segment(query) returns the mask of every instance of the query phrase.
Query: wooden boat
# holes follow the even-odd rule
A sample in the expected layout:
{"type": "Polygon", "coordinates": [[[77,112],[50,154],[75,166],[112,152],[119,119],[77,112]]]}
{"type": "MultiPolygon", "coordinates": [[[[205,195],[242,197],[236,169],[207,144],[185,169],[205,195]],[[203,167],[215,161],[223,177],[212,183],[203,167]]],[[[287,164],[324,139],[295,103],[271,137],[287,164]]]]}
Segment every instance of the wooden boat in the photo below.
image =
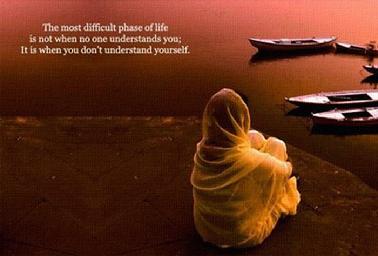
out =
{"type": "Polygon", "coordinates": [[[289,51],[308,50],[312,50],[326,48],[332,46],[336,39],[336,37],[323,38],[319,38],[313,37],[314,38],[296,39],[265,39],[249,38],[250,43],[260,51],[289,51]]]}
{"type": "Polygon", "coordinates": [[[378,66],[372,65],[364,65],[363,68],[370,73],[374,74],[372,75],[377,75],[378,73],[378,66]]]}
{"type": "Polygon", "coordinates": [[[285,97],[285,100],[295,105],[302,107],[325,108],[345,107],[366,106],[378,106],[378,90],[371,89],[369,90],[352,90],[332,92],[321,92],[321,93],[292,97],[289,98],[285,97]]]}
{"type": "Polygon", "coordinates": [[[365,55],[374,56],[378,56],[378,49],[376,49],[375,45],[371,43],[370,43],[365,46],[352,44],[339,42],[336,42],[336,50],[339,52],[344,52],[348,53],[365,55]]]}
{"type": "Polygon", "coordinates": [[[377,46],[375,41],[370,41],[372,42],[368,43],[366,48],[367,48],[366,54],[370,56],[377,57],[378,57],[378,51],[377,46]]]}
{"type": "Polygon", "coordinates": [[[336,50],[342,52],[346,52],[358,54],[361,54],[365,55],[367,50],[367,47],[363,46],[350,44],[348,43],[336,42],[336,50]]]}
{"type": "Polygon", "coordinates": [[[378,57],[378,49],[368,49],[367,51],[367,55],[375,57],[378,57]]]}
{"type": "Polygon", "coordinates": [[[344,126],[360,127],[363,126],[378,126],[378,107],[372,107],[368,108],[366,107],[364,108],[340,109],[335,109],[325,112],[316,113],[312,113],[312,120],[315,125],[344,126]]]}

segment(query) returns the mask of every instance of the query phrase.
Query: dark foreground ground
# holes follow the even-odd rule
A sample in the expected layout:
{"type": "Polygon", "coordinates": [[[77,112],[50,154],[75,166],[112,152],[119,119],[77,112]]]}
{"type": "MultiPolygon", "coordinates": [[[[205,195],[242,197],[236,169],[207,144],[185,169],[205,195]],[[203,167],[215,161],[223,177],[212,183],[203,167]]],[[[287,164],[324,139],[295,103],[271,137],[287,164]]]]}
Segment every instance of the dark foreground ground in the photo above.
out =
{"type": "Polygon", "coordinates": [[[302,201],[296,216],[282,220],[269,238],[259,247],[243,250],[221,250],[202,242],[195,231],[192,218],[192,193],[189,181],[195,144],[200,138],[200,122],[197,118],[119,117],[35,118],[5,117],[1,119],[1,153],[0,194],[1,198],[0,227],[1,244],[0,255],[47,255],[51,256],[66,255],[375,255],[378,251],[378,192],[370,188],[349,172],[308,154],[294,147],[288,146],[289,151],[295,170],[300,176],[299,189],[302,195],[302,201]]]}

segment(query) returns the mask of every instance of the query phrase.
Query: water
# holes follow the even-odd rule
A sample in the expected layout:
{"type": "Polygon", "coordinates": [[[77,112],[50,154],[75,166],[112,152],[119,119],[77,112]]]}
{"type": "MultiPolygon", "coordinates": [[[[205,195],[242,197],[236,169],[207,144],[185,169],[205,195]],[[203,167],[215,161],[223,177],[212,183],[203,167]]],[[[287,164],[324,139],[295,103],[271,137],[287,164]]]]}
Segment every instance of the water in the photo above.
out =
{"type": "Polygon", "coordinates": [[[311,132],[311,124],[306,118],[285,115],[292,107],[283,103],[283,97],[325,91],[375,88],[378,82],[374,79],[367,83],[360,83],[368,75],[361,66],[371,61],[362,56],[344,55],[330,53],[286,58],[251,60],[256,51],[248,42],[248,37],[277,38],[324,36],[336,35],[341,41],[363,44],[378,39],[378,19],[376,13],[378,2],[373,0],[296,1],[292,0],[274,1],[100,1],[57,1],[24,1],[3,2],[1,10],[1,83],[0,104],[1,114],[100,115],[200,115],[210,95],[224,87],[234,88],[249,97],[253,127],[281,138],[288,142],[352,171],[371,186],[378,188],[378,138],[377,131],[347,134],[332,131],[311,132]],[[183,56],[24,56],[18,55],[20,43],[27,45],[28,33],[41,34],[40,23],[47,22],[70,24],[92,22],[142,24],[153,22],[163,22],[169,25],[169,34],[181,36],[183,41],[190,46],[191,54],[183,56]]]}

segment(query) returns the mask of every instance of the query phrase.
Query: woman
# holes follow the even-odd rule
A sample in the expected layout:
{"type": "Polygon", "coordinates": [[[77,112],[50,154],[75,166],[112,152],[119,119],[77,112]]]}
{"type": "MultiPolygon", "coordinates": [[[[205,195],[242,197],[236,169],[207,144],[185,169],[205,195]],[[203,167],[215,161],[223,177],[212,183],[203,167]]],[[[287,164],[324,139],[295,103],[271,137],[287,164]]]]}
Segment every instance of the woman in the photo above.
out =
{"type": "Polygon", "coordinates": [[[191,177],[191,182],[193,186],[194,206],[194,217],[196,229],[203,239],[220,247],[250,247],[261,243],[272,231],[281,215],[295,215],[300,196],[297,190],[295,177],[290,177],[292,172],[292,166],[287,160],[285,143],[275,138],[265,139],[262,134],[254,130],[250,131],[250,117],[248,108],[240,96],[230,89],[222,89],[211,98],[204,111],[202,128],[203,138],[197,145],[197,151],[194,158],[195,165],[191,177]]]}

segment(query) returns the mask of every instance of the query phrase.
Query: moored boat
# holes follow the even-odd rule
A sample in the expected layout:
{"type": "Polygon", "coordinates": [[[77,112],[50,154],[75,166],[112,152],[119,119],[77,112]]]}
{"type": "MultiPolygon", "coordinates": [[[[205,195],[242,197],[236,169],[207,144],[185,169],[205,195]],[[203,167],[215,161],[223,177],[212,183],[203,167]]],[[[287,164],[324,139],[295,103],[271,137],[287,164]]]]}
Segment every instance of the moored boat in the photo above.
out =
{"type": "Polygon", "coordinates": [[[371,41],[371,42],[367,44],[367,55],[372,56],[378,57],[378,51],[377,46],[375,41],[371,41]]]}
{"type": "Polygon", "coordinates": [[[309,50],[313,50],[331,47],[336,40],[336,37],[320,38],[312,37],[314,38],[294,39],[267,39],[249,38],[250,43],[260,51],[288,51],[309,50]]]}
{"type": "Polygon", "coordinates": [[[367,52],[367,47],[358,45],[351,44],[347,43],[337,42],[335,43],[336,47],[336,50],[342,52],[346,52],[350,53],[361,54],[365,55],[367,52]]]}
{"type": "Polygon", "coordinates": [[[312,113],[312,120],[315,125],[340,126],[349,126],[353,127],[370,126],[378,126],[378,107],[366,107],[364,108],[340,109],[334,109],[329,111],[317,113],[312,113]]]}
{"type": "Polygon", "coordinates": [[[372,75],[377,75],[378,73],[378,66],[374,65],[364,65],[363,68],[370,73],[374,74],[372,75]]]}
{"type": "Polygon", "coordinates": [[[287,98],[285,96],[285,100],[295,105],[302,107],[325,108],[345,107],[366,106],[378,106],[378,90],[370,89],[372,90],[353,90],[330,92],[321,92],[321,93],[305,95],[287,98]]]}
{"type": "Polygon", "coordinates": [[[365,46],[347,43],[341,42],[336,42],[335,44],[337,52],[343,52],[348,53],[365,55],[372,56],[378,56],[378,48],[377,50],[375,44],[371,43],[370,43],[365,46]]]}
{"type": "Polygon", "coordinates": [[[371,56],[378,57],[378,49],[368,49],[367,51],[367,55],[371,56]]]}

